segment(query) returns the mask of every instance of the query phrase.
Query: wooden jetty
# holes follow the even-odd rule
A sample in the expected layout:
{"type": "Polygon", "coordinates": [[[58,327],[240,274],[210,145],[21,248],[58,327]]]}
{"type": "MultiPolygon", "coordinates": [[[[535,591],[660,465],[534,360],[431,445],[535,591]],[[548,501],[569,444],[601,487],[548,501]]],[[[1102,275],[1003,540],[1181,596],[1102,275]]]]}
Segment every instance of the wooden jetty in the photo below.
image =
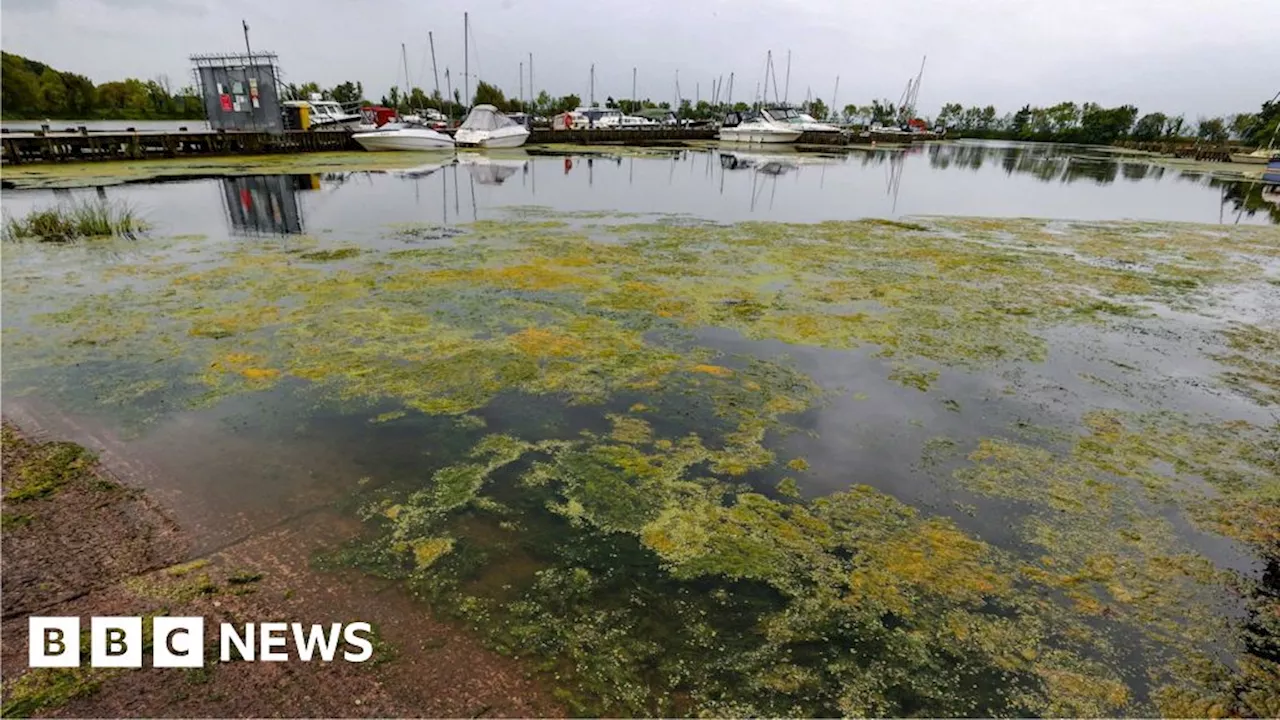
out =
{"type": "MultiPolygon", "coordinates": [[[[361,150],[348,131],[318,131],[292,130],[275,133],[247,131],[190,131],[94,132],[82,128],[65,131],[0,132],[0,160],[5,164],[22,164],[34,162],[70,162],[112,160],[130,160],[201,156],[223,156],[361,150]]],[[[591,145],[605,144],[637,146],[678,144],[714,140],[718,132],[712,127],[658,127],[654,128],[559,130],[540,128],[532,130],[529,145],[550,144],[591,145]]],[[[935,138],[900,134],[864,136],[856,133],[809,133],[798,139],[801,145],[844,146],[854,144],[902,144],[935,138]]]]}
{"type": "Polygon", "coordinates": [[[86,131],[63,132],[3,133],[0,142],[2,149],[0,156],[4,163],[53,162],[165,158],[196,156],[240,155],[355,150],[360,149],[347,132],[325,131],[288,131],[280,132],[203,131],[91,133],[86,131]]]}

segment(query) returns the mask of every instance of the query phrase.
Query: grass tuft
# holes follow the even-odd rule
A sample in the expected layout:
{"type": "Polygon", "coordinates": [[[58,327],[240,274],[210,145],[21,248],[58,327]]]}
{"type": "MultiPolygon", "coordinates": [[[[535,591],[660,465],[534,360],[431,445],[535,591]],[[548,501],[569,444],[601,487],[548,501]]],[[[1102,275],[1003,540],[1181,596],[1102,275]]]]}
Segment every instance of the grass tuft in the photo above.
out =
{"type": "Polygon", "coordinates": [[[43,242],[65,243],[84,238],[109,237],[115,236],[132,238],[149,227],[134,208],[126,203],[101,200],[86,200],[77,202],[64,203],[53,207],[32,209],[24,218],[6,217],[0,230],[0,235],[6,240],[24,240],[31,239],[43,242]]]}

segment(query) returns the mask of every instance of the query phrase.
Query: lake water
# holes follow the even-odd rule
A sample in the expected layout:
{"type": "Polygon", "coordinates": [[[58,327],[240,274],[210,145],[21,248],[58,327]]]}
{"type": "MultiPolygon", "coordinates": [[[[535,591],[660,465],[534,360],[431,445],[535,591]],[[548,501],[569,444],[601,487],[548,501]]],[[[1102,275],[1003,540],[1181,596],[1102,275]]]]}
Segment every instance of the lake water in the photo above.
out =
{"type": "Polygon", "coordinates": [[[1192,714],[1201,701],[1261,712],[1221,693],[1221,679],[1273,660],[1276,556],[1267,524],[1280,517],[1277,406],[1280,402],[1280,216],[1258,187],[1092,148],[944,142],[919,147],[824,153],[700,149],[476,152],[393,170],[191,178],[72,189],[5,191],[6,217],[71,199],[127,201],[152,225],[143,237],[72,244],[5,243],[4,412],[77,440],[105,443],[133,460],[207,551],[325,507],[365,520],[367,534],[316,562],[393,577],[433,612],[456,618],[496,650],[528,659],[573,712],[593,714],[1192,714]]]}

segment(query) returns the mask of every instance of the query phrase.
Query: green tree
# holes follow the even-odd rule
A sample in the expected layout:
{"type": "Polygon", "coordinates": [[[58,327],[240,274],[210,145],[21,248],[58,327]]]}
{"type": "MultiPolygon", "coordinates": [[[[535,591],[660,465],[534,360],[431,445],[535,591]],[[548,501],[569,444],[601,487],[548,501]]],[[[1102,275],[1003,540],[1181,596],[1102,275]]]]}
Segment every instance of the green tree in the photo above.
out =
{"type": "Polygon", "coordinates": [[[1258,120],[1257,115],[1250,113],[1240,113],[1231,116],[1228,125],[1232,137],[1243,140],[1247,135],[1249,130],[1258,120]]]}
{"type": "Polygon", "coordinates": [[[361,82],[354,83],[347,81],[334,87],[330,93],[332,99],[345,105],[359,103],[363,101],[363,88],[361,82]]]}
{"type": "Polygon", "coordinates": [[[1165,133],[1165,137],[1181,137],[1185,124],[1185,119],[1180,114],[1179,116],[1171,117],[1166,120],[1165,133]]]}
{"type": "Polygon", "coordinates": [[[479,81],[476,88],[472,105],[489,104],[499,108],[504,108],[507,104],[507,100],[504,94],[499,88],[484,81],[479,81]]]}
{"type": "Polygon", "coordinates": [[[1139,119],[1133,128],[1132,135],[1133,139],[1143,141],[1152,141],[1157,140],[1162,136],[1168,117],[1162,113],[1156,112],[1146,114],[1139,119]]]}
{"type": "Polygon", "coordinates": [[[1228,138],[1228,134],[1226,122],[1220,117],[1202,118],[1198,121],[1197,136],[1200,139],[1215,143],[1225,142],[1228,138]]]}
{"type": "Polygon", "coordinates": [[[815,98],[810,104],[809,109],[810,114],[816,119],[822,121],[827,120],[828,109],[824,102],[819,98],[815,98]]]}
{"type": "Polygon", "coordinates": [[[1012,116],[1009,126],[1009,131],[1016,137],[1020,137],[1024,136],[1030,124],[1032,113],[1031,105],[1025,105],[1012,116]]]}
{"type": "Polygon", "coordinates": [[[1260,110],[1255,116],[1255,120],[1245,133],[1243,139],[1246,143],[1257,146],[1270,146],[1280,135],[1280,101],[1267,101],[1262,105],[1260,110]]]}

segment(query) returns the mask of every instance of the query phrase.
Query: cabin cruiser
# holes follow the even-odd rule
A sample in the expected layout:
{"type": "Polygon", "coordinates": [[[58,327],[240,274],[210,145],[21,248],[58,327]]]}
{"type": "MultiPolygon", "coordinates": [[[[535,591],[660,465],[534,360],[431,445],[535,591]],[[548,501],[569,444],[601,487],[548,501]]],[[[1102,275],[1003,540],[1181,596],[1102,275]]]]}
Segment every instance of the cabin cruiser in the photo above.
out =
{"type": "Polygon", "coordinates": [[[722,141],[757,143],[784,143],[795,142],[803,132],[789,123],[783,111],[765,108],[757,112],[731,112],[727,114],[720,130],[719,136],[722,141]],[[775,111],[782,117],[774,117],[775,111]]]}
{"type": "Polygon", "coordinates": [[[282,104],[286,107],[306,107],[309,111],[309,120],[311,129],[318,130],[355,129],[365,121],[360,114],[344,111],[340,103],[330,100],[324,100],[313,94],[311,100],[301,100],[287,101],[282,104]]]}
{"type": "Polygon", "coordinates": [[[483,104],[474,107],[455,133],[454,139],[457,145],[487,148],[512,148],[521,146],[525,143],[530,133],[528,129],[518,124],[498,111],[493,105],[483,104]]]}
{"type": "Polygon", "coordinates": [[[398,122],[390,122],[371,130],[353,133],[352,138],[366,150],[373,151],[417,151],[452,150],[455,145],[454,140],[448,136],[426,127],[398,122]]]}
{"type": "Polygon", "coordinates": [[[805,132],[837,133],[841,130],[837,126],[819,122],[812,115],[789,108],[779,108],[770,108],[776,119],[783,119],[792,126],[805,132]],[[779,113],[783,117],[778,117],[779,113]]]}
{"type": "Polygon", "coordinates": [[[616,127],[621,125],[624,116],[620,109],[612,108],[603,108],[596,106],[591,107],[580,107],[575,111],[587,118],[589,127],[598,128],[616,127]]]}

